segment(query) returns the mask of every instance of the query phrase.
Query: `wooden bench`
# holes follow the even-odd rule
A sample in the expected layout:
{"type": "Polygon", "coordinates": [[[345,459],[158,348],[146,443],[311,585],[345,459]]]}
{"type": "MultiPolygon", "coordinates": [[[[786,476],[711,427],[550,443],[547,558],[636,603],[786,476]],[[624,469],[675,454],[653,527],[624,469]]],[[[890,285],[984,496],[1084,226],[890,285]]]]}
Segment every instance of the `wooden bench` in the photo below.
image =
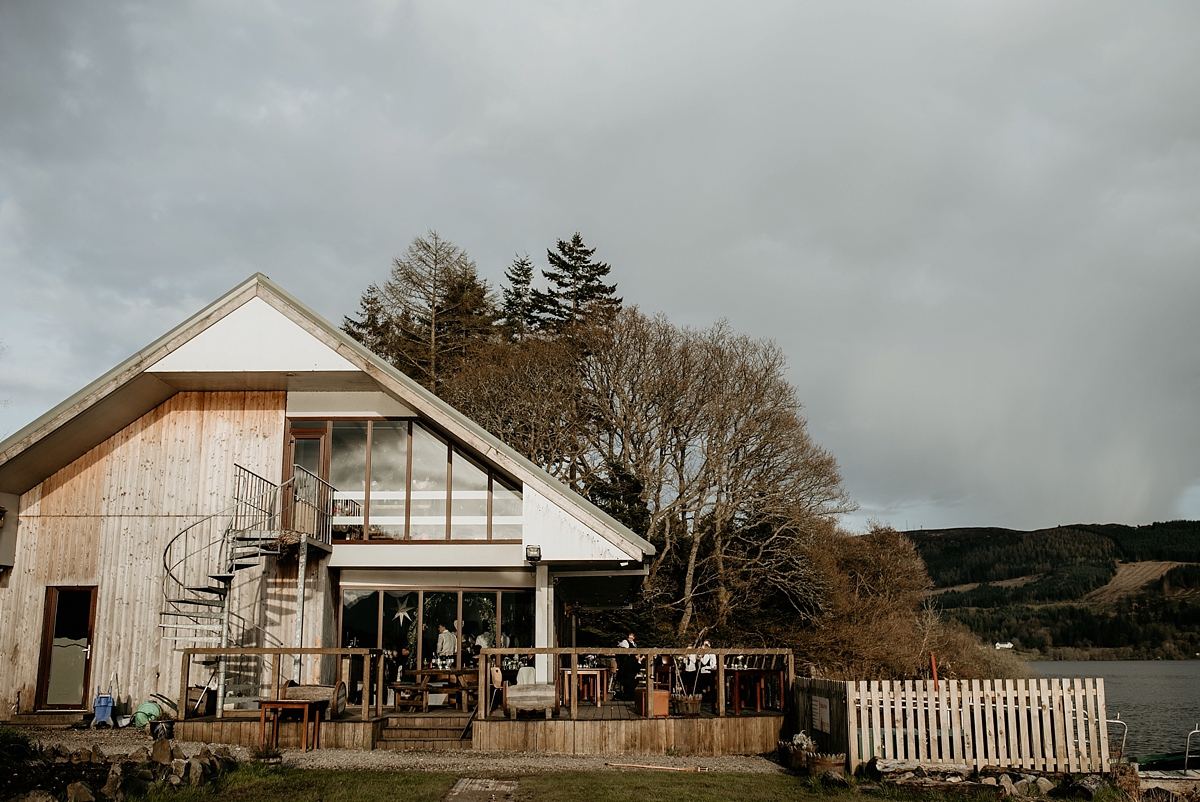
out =
{"type": "Polygon", "coordinates": [[[553,710],[557,708],[557,690],[554,684],[520,684],[507,686],[505,703],[511,717],[515,719],[519,710],[528,710],[533,711],[544,710],[546,719],[551,718],[553,710]]]}

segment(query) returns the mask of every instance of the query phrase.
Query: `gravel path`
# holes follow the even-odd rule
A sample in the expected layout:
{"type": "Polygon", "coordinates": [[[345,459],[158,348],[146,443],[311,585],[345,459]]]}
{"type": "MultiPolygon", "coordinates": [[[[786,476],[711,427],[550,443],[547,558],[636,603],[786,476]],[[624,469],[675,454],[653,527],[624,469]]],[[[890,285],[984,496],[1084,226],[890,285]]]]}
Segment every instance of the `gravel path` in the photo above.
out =
{"type": "MultiPolygon", "coordinates": [[[[510,777],[524,774],[572,771],[615,771],[632,770],[605,767],[607,762],[689,768],[703,765],[713,772],[764,773],[779,773],[784,770],[776,763],[761,757],[726,756],[722,757],[677,757],[658,755],[575,756],[533,753],[479,753],[471,751],[445,752],[402,752],[378,749],[371,751],[324,749],[309,751],[283,750],[284,765],[297,768],[338,769],[380,771],[408,770],[446,772],[475,777],[510,777]]],[[[58,745],[71,750],[98,746],[106,756],[126,755],[141,747],[150,747],[153,741],[145,732],[133,729],[80,730],[22,726],[14,727],[46,745],[58,745]]],[[[207,743],[175,741],[191,757],[207,743]]],[[[243,747],[229,747],[235,758],[245,761],[250,757],[243,747]]]]}
{"type": "Polygon", "coordinates": [[[322,768],[388,771],[401,770],[416,770],[458,773],[474,777],[505,777],[536,773],[575,771],[611,771],[632,770],[605,767],[606,762],[689,768],[703,765],[713,772],[778,773],[784,771],[778,764],[761,757],[726,756],[722,757],[676,757],[657,755],[576,756],[532,753],[480,753],[471,751],[449,752],[402,752],[386,750],[364,751],[324,749],[306,753],[296,750],[285,750],[284,764],[300,768],[322,768]]]}

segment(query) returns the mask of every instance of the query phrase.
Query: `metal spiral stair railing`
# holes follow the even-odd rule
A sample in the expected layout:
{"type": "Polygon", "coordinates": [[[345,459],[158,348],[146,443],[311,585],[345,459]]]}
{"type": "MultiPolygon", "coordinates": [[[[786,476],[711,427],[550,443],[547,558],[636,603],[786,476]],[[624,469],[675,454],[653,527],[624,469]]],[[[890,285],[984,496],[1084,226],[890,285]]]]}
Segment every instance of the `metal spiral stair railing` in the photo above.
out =
{"type": "MultiPolygon", "coordinates": [[[[164,551],[163,611],[160,627],[177,648],[200,645],[219,646],[284,646],[282,639],[232,610],[237,572],[260,567],[267,556],[279,556],[281,543],[292,533],[302,541],[312,537],[327,545],[331,542],[331,518],[337,503],[340,514],[359,514],[355,501],[335,500],[336,490],[311,473],[296,465],[291,478],[279,486],[235,464],[233,501],[227,508],[192,523],[173,538],[164,551]]],[[[261,659],[223,657],[207,663],[216,665],[217,699],[255,698],[260,690],[264,664],[261,659]]],[[[303,562],[306,549],[301,549],[300,578],[304,577],[303,562]]]]}

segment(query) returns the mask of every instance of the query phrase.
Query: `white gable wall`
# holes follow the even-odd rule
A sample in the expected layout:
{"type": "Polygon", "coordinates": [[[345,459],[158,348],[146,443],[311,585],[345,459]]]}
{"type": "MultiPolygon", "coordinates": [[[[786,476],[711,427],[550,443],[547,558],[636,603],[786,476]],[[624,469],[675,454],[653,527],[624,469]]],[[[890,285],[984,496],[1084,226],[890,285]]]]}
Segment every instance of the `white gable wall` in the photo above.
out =
{"type": "Polygon", "coordinates": [[[357,367],[275,309],[261,298],[254,297],[151,366],[147,372],[271,372],[358,371],[357,367]]]}
{"type": "Polygon", "coordinates": [[[536,545],[541,547],[543,562],[617,561],[640,560],[641,554],[635,555],[625,552],[584,524],[526,483],[523,492],[523,546],[536,545]]]}

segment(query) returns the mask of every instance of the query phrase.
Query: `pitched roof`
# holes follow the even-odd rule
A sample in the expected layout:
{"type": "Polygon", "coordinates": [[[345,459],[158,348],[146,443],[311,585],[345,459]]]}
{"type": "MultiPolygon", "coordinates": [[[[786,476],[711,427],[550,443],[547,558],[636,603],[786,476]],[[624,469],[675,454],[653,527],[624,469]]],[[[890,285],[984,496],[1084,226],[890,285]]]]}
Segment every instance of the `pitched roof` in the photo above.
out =
{"type": "Polygon", "coordinates": [[[20,495],[179,392],[194,390],[264,390],[381,389],[406,404],[493,463],[556,502],[626,553],[655,554],[654,546],[573,491],[487,431],[366,348],[263,275],[257,273],[219,299],[19,431],[0,443],[0,492],[20,495]],[[228,372],[173,371],[169,356],[257,297],[340,356],[306,372],[281,371],[266,363],[261,370],[228,372]],[[350,370],[337,370],[343,361],[350,370]]]}

